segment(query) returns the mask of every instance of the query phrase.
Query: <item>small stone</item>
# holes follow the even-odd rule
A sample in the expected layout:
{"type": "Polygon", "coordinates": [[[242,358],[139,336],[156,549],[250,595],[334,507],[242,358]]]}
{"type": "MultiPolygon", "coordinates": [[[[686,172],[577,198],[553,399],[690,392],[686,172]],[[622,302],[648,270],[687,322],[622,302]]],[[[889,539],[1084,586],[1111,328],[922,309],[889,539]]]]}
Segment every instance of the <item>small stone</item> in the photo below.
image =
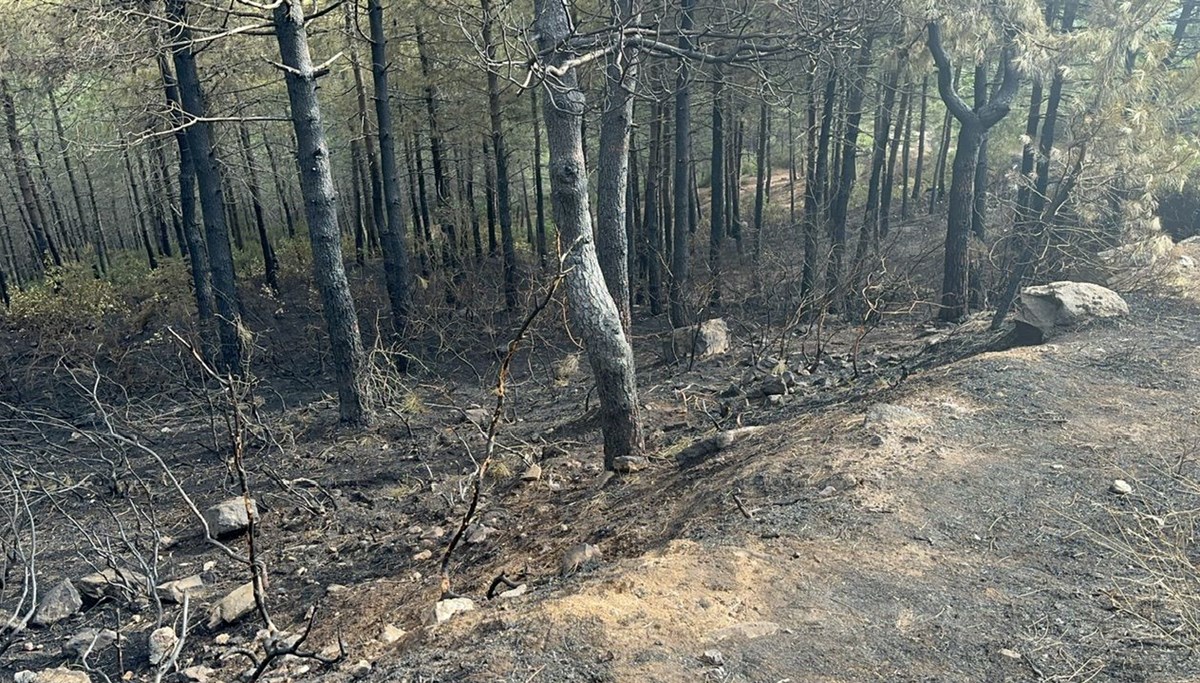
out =
{"type": "Polygon", "coordinates": [[[205,666],[193,666],[187,668],[182,671],[184,678],[194,683],[207,683],[215,672],[212,668],[205,666]]]}
{"type": "Polygon", "coordinates": [[[253,582],[249,582],[240,586],[228,594],[211,609],[208,624],[210,630],[222,624],[230,624],[252,611],[256,607],[253,582]]]}
{"type": "Polygon", "coordinates": [[[225,646],[230,644],[232,640],[232,636],[227,633],[222,633],[217,635],[214,639],[214,643],[219,646],[225,646]]]}
{"type": "Polygon", "coordinates": [[[491,422],[493,411],[485,408],[471,408],[463,411],[463,421],[472,423],[481,428],[489,426],[491,422]]]}
{"type": "Polygon", "coordinates": [[[614,468],[617,472],[626,473],[634,473],[646,469],[649,465],[649,459],[643,456],[622,456],[614,459],[614,468]]]}
{"type": "Polygon", "coordinates": [[[788,386],[783,378],[775,376],[764,378],[759,387],[765,396],[774,396],[787,394],[788,390],[788,386]]]}
{"type": "Polygon", "coordinates": [[[719,650],[713,649],[705,650],[700,658],[703,663],[713,666],[722,666],[724,663],[724,659],[723,655],[719,650]]]}
{"type": "Polygon", "coordinates": [[[522,583],[514,588],[502,592],[498,594],[498,597],[504,599],[509,599],[519,597],[523,595],[527,592],[528,588],[527,584],[522,583]]]}
{"type": "Polygon", "coordinates": [[[156,666],[168,660],[178,642],[178,638],[174,629],[169,626],[164,626],[153,631],[149,636],[149,646],[148,659],[151,665],[156,666]]]}
{"type": "Polygon", "coordinates": [[[349,669],[349,672],[352,677],[357,679],[365,677],[371,672],[372,668],[371,663],[365,660],[359,660],[352,665],[349,669]]]}
{"type": "Polygon", "coordinates": [[[422,536],[423,539],[438,539],[444,537],[446,533],[445,529],[440,526],[434,526],[427,530],[422,536]]]}
{"type": "Polygon", "coordinates": [[[561,575],[565,576],[591,567],[602,562],[602,554],[598,547],[587,543],[583,543],[570,548],[564,555],[560,564],[561,575]]]}
{"type": "Polygon", "coordinates": [[[384,629],[379,638],[380,641],[386,644],[392,644],[402,639],[407,634],[404,630],[393,625],[389,624],[384,629]]]}
{"type": "Polygon", "coordinates": [[[68,640],[63,646],[63,653],[74,658],[83,659],[101,651],[114,643],[117,638],[117,633],[110,629],[100,629],[90,628],[80,632],[68,640]]]}
{"type": "Polygon", "coordinates": [[[1133,488],[1129,483],[1122,479],[1115,479],[1110,486],[1110,491],[1115,494],[1120,495],[1127,495],[1133,492],[1133,488]]]}
{"type": "Polygon", "coordinates": [[[521,480],[527,482],[532,482],[540,480],[542,473],[542,467],[535,463],[529,466],[521,476],[521,480]]]}
{"type": "Polygon", "coordinates": [[[94,602],[106,599],[123,599],[127,600],[144,591],[148,581],[145,575],[131,570],[111,568],[87,575],[74,582],[81,597],[85,597],[94,602]]]}
{"type": "Polygon", "coordinates": [[[329,594],[334,595],[346,592],[349,589],[344,585],[334,583],[336,584],[330,584],[326,589],[326,593],[329,594]]]}
{"type": "Polygon", "coordinates": [[[155,588],[162,601],[182,604],[185,596],[195,597],[199,590],[205,586],[202,576],[198,574],[164,583],[155,588]]]}
{"type": "Polygon", "coordinates": [[[428,549],[425,549],[413,555],[413,561],[422,562],[431,559],[433,555],[432,550],[428,549]]]}
{"type": "Polygon", "coordinates": [[[1013,650],[1006,648],[1002,648],[997,652],[1002,656],[1014,660],[1018,660],[1022,658],[1021,654],[1013,650]]]}
{"type": "Polygon", "coordinates": [[[484,543],[494,530],[484,525],[473,526],[467,529],[466,540],[467,545],[475,545],[484,543]]]}
{"type": "Polygon", "coordinates": [[[421,535],[424,531],[423,527],[417,525],[413,525],[408,530],[409,535],[421,535]]]}
{"type": "Polygon", "coordinates": [[[14,674],[13,683],[35,683],[37,678],[37,673],[29,670],[23,670],[14,674]]]}
{"type": "Polygon", "coordinates": [[[63,580],[46,593],[36,610],[31,620],[31,625],[41,627],[53,625],[74,614],[82,608],[82,600],[78,591],[69,580],[63,580]]]}
{"type": "Polygon", "coordinates": [[[435,622],[439,624],[449,620],[456,614],[475,610],[475,605],[474,601],[468,598],[452,598],[439,601],[435,606],[435,622]]]}
{"type": "Polygon", "coordinates": [[[214,538],[222,538],[232,536],[245,531],[250,525],[251,521],[257,522],[259,517],[255,500],[241,497],[234,497],[221,502],[205,510],[203,516],[209,532],[214,538]]]}
{"type": "Polygon", "coordinates": [[[91,683],[90,678],[85,672],[73,670],[65,668],[54,668],[35,673],[31,672],[20,672],[26,674],[34,674],[31,676],[24,676],[19,679],[16,677],[21,675],[14,676],[14,681],[21,680],[28,681],[32,683],[91,683]]]}

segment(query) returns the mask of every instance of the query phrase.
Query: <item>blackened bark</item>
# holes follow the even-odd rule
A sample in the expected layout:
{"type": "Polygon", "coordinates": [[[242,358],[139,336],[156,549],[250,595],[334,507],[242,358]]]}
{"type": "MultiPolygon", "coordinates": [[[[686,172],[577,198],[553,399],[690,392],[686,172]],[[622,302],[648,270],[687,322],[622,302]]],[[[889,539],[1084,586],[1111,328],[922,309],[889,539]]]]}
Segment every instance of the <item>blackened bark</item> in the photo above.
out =
{"type": "Polygon", "coordinates": [[[949,203],[941,310],[938,317],[945,321],[959,320],[968,312],[969,274],[969,257],[968,252],[973,206],[975,165],[980,146],[988,130],[1006,116],[1019,84],[1019,79],[1014,62],[1014,36],[1007,34],[1001,58],[1003,75],[1001,84],[992,100],[975,110],[968,107],[953,87],[950,58],[942,46],[939,24],[931,22],[928,26],[928,45],[938,69],[939,92],[949,111],[961,125],[953,167],[949,203]]]}
{"type": "Polygon", "coordinates": [[[441,126],[438,116],[439,104],[439,96],[432,73],[432,67],[422,26],[417,22],[415,30],[419,61],[424,79],[424,94],[429,130],[429,141],[435,193],[435,218],[444,233],[443,254],[444,265],[450,270],[450,279],[455,282],[459,275],[459,263],[457,249],[457,230],[454,224],[450,202],[450,184],[445,162],[441,126]]]}
{"type": "Polygon", "coordinates": [[[40,271],[44,266],[44,260],[48,252],[55,266],[62,266],[62,260],[57,247],[48,235],[48,229],[42,211],[18,129],[14,101],[7,79],[0,75],[0,105],[3,109],[8,141],[24,211],[32,231],[37,257],[35,267],[40,271]]]}
{"type": "Polygon", "coordinates": [[[655,99],[652,108],[650,127],[649,155],[645,176],[645,190],[643,231],[647,244],[647,292],[652,315],[659,315],[663,312],[662,299],[662,267],[664,255],[663,228],[659,210],[660,200],[660,180],[662,173],[663,108],[661,100],[655,99]]]}
{"type": "Polygon", "coordinates": [[[495,177],[495,163],[490,152],[490,136],[484,138],[483,147],[483,162],[485,174],[485,189],[486,211],[488,230],[488,254],[490,258],[498,255],[497,225],[495,188],[496,184],[495,177]]]}
{"type": "Polygon", "coordinates": [[[768,193],[769,179],[768,129],[769,107],[764,98],[759,104],[758,141],[756,161],[756,178],[754,216],[755,238],[755,258],[761,255],[763,240],[763,215],[768,193]]]}
{"type": "MultiPolygon", "coordinates": [[[[583,151],[581,120],[585,109],[584,95],[578,86],[574,69],[568,69],[559,79],[547,82],[549,92],[543,106],[550,157],[552,202],[556,224],[562,236],[566,287],[572,323],[584,338],[599,398],[606,469],[615,469],[618,457],[641,456],[644,445],[637,395],[636,377],[632,349],[622,327],[619,311],[605,284],[596,253],[588,204],[588,183],[583,151]]],[[[556,0],[536,0],[539,46],[553,67],[561,65],[568,58],[561,48],[571,31],[566,5],[556,0]]]]}
{"type": "Polygon", "coordinates": [[[78,218],[79,225],[82,232],[90,234],[98,270],[101,275],[106,275],[109,265],[97,221],[93,218],[91,230],[87,228],[89,221],[86,213],[79,182],[76,176],[72,159],[67,146],[65,133],[58,105],[54,93],[54,88],[50,87],[47,91],[60,154],[66,172],[78,218]]]}
{"type": "MultiPolygon", "coordinates": [[[[837,86],[836,72],[830,67],[822,97],[820,129],[805,189],[805,252],[802,272],[801,291],[802,298],[812,297],[815,293],[819,260],[819,239],[822,217],[826,215],[829,183],[829,168],[837,86]]],[[[809,131],[816,128],[816,103],[812,102],[809,111],[809,131]]]]}
{"type": "Polygon", "coordinates": [[[917,156],[913,178],[913,189],[910,197],[915,201],[920,199],[922,187],[926,144],[928,97],[928,73],[922,78],[921,107],[918,128],[917,156]]]}
{"type": "Polygon", "coordinates": [[[331,341],[333,362],[339,396],[339,410],[342,423],[358,425],[368,422],[367,398],[362,376],[365,359],[357,316],[344,267],[337,218],[337,205],[330,165],[330,160],[317,94],[317,76],[310,55],[304,16],[298,0],[281,0],[273,12],[274,27],[283,66],[297,145],[297,158],[312,245],[314,276],[321,294],[326,322],[331,341]]]}
{"type": "Polygon", "coordinates": [[[841,145],[841,163],[837,191],[833,199],[830,216],[832,230],[829,261],[826,276],[826,286],[830,308],[835,311],[843,308],[845,296],[843,289],[843,261],[847,238],[847,222],[849,201],[856,177],[856,162],[857,148],[867,76],[870,65],[870,53],[872,42],[869,37],[861,47],[854,83],[848,84],[849,91],[846,105],[844,135],[841,145]]]}

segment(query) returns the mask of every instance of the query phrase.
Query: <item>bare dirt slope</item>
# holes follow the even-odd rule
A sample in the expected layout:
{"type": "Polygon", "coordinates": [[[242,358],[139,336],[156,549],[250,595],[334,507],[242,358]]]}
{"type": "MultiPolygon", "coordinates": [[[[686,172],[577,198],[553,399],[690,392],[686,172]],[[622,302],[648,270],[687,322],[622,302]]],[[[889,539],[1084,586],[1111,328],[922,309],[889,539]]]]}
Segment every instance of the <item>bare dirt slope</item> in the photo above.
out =
{"type": "Polygon", "coordinates": [[[637,523],[667,531],[659,542],[583,576],[533,581],[531,593],[457,618],[411,642],[394,662],[380,662],[373,681],[1025,681],[1189,681],[1200,667],[1184,640],[1197,634],[1177,599],[1195,602],[1196,578],[1173,581],[1159,541],[1179,532],[1187,539],[1198,491],[1173,474],[1197,475],[1200,322],[1193,312],[1144,304],[1134,318],[1114,327],[1093,328],[1038,346],[979,355],[912,376],[898,388],[872,398],[806,415],[781,411],[764,435],[737,445],[701,467],[680,471],[668,461],[635,476],[636,502],[606,491],[593,494],[597,526],[607,514],[624,520],[629,503],[641,508],[637,523]],[[1115,478],[1133,485],[1128,496],[1109,491],[1115,478]],[[1158,529],[1141,544],[1136,530],[1158,529]],[[1148,514],[1164,523],[1145,525],[1148,514]]]}
{"type": "MultiPolygon", "coordinates": [[[[764,375],[747,361],[751,335],[731,316],[741,347],[686,369],[656,363],[656,337],[639,338],[642,394],[654,457],[649,469],[604,482],[586,371],[571,371],[571,346],[541,342],[521,355],[478,521],[489,529],[453,554],[453,588],[479,606],[436,627],[428,624],[439,593],[437,561],[466,507],[483,438],[462,410],[491,404],[486,381],[428,381],[396,388],[396,410],[371,431],[336,430],[330,401],[264,390],[263,424],[247,435],[248,482],[263,512],[255,545],[270,574],[269,607],[281,629],[302,630],[307,608],[319,604],[312,649],[345,641],[347,659],[332,668],[289,658],[269,668],[264,681],[756,681],[1196,681],[1200,665],[1192,653],[1200,634],[1198,421],[1200,313],[1186,303],[1136,300],[1129,320],[1079,331],[1042,346],[976,353],[986,340],[963,329],[928,336],[925,325],[896,321],[871,334],[858,359],[862,376],[852,376],[845,339],[784,399],[746,398],[764,375]],[[673,457],[698,438],[739,425],[762,425],[760,433],[684,469],[673,457]],[[583,541],[600,547],[605,562],[570,576],[559,575],[562,553],[583,541]],[[501,571],[528,587],[523,597],[488,600],[483,595],[501,571]],[[533,462],[543,471],[534,483],[519,476],[533,462]],[[1115,479],[1126,480],[1132,493],[1111,492],[1115,479]]],[[[248,579],[247,569],[207,544],[163,468],[170,469],[201,508],[240,491],[215,422],[196,400],[160,395],[109,406],[114,427],[163,458],[103,436],[102,416],[86,412],[5,431],[27,490],[37,492],[43,585],[120,563],[149,560],[156,582],[201,572],[204,581],[179,667],[209,667],[209,682],[232,683],[245,670],[262,622],[253,615],[208,629],[206,607],[248,579]]],[[[159,623],[179,624],[179,608],[139,598],[128,604],[104,603],[47,629],[27,632],[0,660],[0,675],[80,663],[60,653],[61,641],[87,628],[116,628],[125,639],[87,661],[94,680],[155,680],[145,663],[147,635],[159,623]]],[[[795,344],[775,365],[796,368],[805,361],[795,344]]]]}

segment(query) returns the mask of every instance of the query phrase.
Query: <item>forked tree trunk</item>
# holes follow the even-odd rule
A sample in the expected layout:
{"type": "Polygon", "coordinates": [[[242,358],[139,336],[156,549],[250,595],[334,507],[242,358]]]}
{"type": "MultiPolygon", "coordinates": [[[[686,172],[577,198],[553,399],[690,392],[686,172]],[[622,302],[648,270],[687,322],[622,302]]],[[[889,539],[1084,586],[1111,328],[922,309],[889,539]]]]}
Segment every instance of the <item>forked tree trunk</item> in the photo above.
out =
{"type": "Polygon", "coordinates": [[[973,207],[975,166],[979,149],[988,130],[1006,116],[1020,81],[1013,63],[1014,51],[1012,35],[1007,36],[1001,59],[1003,75],[1002,83],[991,101],[974,111],[959,96],[953,85],[950,59],[942,44],[939,25],[932,22],[928,26],[928,45],[938,69],[939,92],[949,111],[961,125],[953,167],[949,203],[940,320],[953,321],[961,318],[968,312],[969,274],[968,248],[973,207]]]}
{"type": "Polygon", "coordinates": [[[317,95],[317,73],[311,60],[303,12],[298,0],[281,0],[273,12],[274,27],[283,66],[297,145],[297,158],[312,247],[314,276],[322,298],[324,313],[332,348],[333,363],[339,397],[340,420],[345,424],[360,425],[369,421],[366,392],[362,376],[365,359],[356,311],[344,267],[337,217],[337,205],[330,165],[330,158],[317,95]]]}
{"type": "MultiPolygon", "coordinates": [[[[619,311],[605,284],[596,253],[589,208],[587,173],[584,160],[581,121],[585,107],[584,95],[578,86],[575,70],[571,67],[555,79],[546,81],[549,93],[543,104],[550,158],[552,202],[555,219],[562,238],[566,284],[572,324],[584,339],[598,393],[604,442],[605,468],[616,469],[618,457],[641,456],[644,446],[632,349],[622,327],[619,311]]],[[[548,68],[557,68],[568,59],[562,48],[571,31],[566,5],[558,0],[536,0],[539,46],[548,57],[548,68]]]]}

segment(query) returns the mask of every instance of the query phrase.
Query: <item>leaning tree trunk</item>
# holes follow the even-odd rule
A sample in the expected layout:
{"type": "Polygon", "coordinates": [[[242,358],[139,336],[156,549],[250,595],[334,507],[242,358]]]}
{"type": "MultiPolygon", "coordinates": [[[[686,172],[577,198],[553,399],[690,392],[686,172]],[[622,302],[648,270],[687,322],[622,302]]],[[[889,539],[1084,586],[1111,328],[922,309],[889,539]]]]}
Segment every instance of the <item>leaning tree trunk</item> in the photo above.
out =
{"type": "MultiPolygon", "coordinates": [[[[626,48],[609,55],[605,68],[605,97],[600,126],[600,150],[597,173],[597,203],[596,246],[607,287],[616,303],[626,333],[631,331],[630,277],[628,259],[630,247],[627,237],[627,187],[629,179],[629,155],[633,105],[632,91],[637,77],[636,51],[626,48]]],[[[638,22],[640,15],[635,15],[633,0],[610,0],[610,25],[615,29],[638,22]]]]}
{"type": "Polygon", "coordinates": [[[940,319],[944,321],[956,321],[968,313],[969,275],[968,249],[973,208],[975,165],[980,146],[989,129],[1006,116],[1019,83],[1014,61],[1013,36],[1007,35],[1001,58],[1003,78],[995,96],[985,105],[973,111],[954,89],[950,59],[942,43],[939,24],[932,22],[928,24],[928,46],[937,66],[939,92],[949,111],[960,124],[960,131],[953,165],[948,214],[940,319]]]}
{"type": "Polygon", "coordinates": [[[322,297],[324,312],[332,347],[333,363],[339,396],[339,410],[342,423],[358,425],[369,422],[366,391],[363,381],[365,358],[356,311],[345,272],[337,216],[337,203],[331,171],[329,153],[317,95],[317,78],[322,74],[316,71],[311,59],[304,16],[299,0],[281,0],[273,12],[274,27],[284,70],[297,145],[297,158],[312,248],[314,276],[322,297]]]}
{"type": "Polygon", "coordinates": [[[215,302],[223,368],[228,371],[240,373],[242,369],[240,337],[240,308],[231,247],[224,213],[225,205],[220,173],[215,157],[210,124],[204,120],[206,113],[202,89],[191,44],[191,31],[186,12],[187,0],[165,0],[172,48],[182,110],[186,114],[187,140],[199,189],[201,210],[205,231],[213,294],[215,302]]]}
{"type": "MultiPolygon", "coordinates": [[[[566,285],[572,323],[584,338],[599,397],[606,469],[616,469],[619,458],[641,456],[644,446],[637,396],[636,377],[632,349],[623,329],[619,311],[605,284],[596,253],[589,209],[587,172],[584,159],[581,122],[586,100],[578,85],[575,70],[569,67],[547,82],[549,93],[543,104],[550,158],[552,202],[556,223],[562,236],[566,285]]],[[[572,30],[566,5],[558,0],[536,0],[539,46],[548,57],[547,69],[559,69],[568,58],[563,46],[572,30]]]]}
{"type": "Polygon", "coordinates": [[[393,316],[393,327],[397,334],[404,334],[411,303],[409,261],[400,182],[398,175],[389,96],[387,50],[381,2],[377,0],[368,0],[368,12],[371,34],[372,73],[373,77],[383,191],[386,203],[387,217],[379,232],[384,261],[385,279],[393,316]]]}
{"type": "Polygon", "coordinates": [[[480,0],[483,17],[482,32],[483,45],[488,64],[487,75],[488,104],[493,154],[495,165],[495,192],[502,253],[505,303],[507,309],[512,310],[517,306],[517,261],[512,226],[508,163],[508,154],[503,128],[501,98],[498,72],[490,65],[495,63],[497,50],[492,33],[493,13],[490,0],[480,0]]]}

